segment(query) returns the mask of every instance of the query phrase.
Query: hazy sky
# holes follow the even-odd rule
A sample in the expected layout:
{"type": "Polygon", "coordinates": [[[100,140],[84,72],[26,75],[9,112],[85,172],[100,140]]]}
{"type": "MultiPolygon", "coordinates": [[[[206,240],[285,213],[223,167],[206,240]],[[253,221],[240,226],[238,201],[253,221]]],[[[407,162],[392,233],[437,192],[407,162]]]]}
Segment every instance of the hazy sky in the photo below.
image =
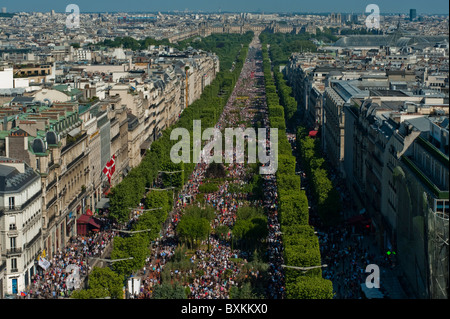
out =
{"type": "Polygon", "coordinates": [[[220,9],[224,11],[255,12],[336,12],[347,12],[364,13],[366,6],[373,3],[378,5],[381,13],[403,13],[408,14],[411,7],[417,9],[417,14],[428,13],[449,14],[449,2],[445,0],[370,0],[366,1],[356,0],[262,0],[142,0],[58,0],[4,0],[0,2],[0,7],[7,7],[7,12],[34,11],[47,12],[53,9],[57,12],[64,12],[67,5],[73,3],[79,6],[81,12],[109,12],[120,11],[124,12],[151,11],[191,10],[216,11],[220,9]]]}

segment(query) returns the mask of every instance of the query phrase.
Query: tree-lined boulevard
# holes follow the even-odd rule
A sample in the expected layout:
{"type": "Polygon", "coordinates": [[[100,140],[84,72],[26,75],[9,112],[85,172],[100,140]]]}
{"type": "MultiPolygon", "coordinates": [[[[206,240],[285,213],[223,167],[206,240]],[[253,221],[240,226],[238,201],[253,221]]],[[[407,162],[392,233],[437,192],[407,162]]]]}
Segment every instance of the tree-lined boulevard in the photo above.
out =
{"type": "MultiPolygon", "coordinates": [[[[173,299],[328,299],[336,297],[327,263],[331,263],[331,270],[338,269],[335,259],[318,242],[327,236],[313,227],[318,218],[328,226],[339,223],[340,202],[314,140],[305,134],[305,129],[297,124],[295,100],[281,73],[273,67],[267,44],[268,37],[248,33],[244,35],[233,35],[234,41],[223,55],[235,55],[235,62],[226,64],[230,69],[223,68],[202,96],[181,114],[179,121],[164,132],[162,137],[153,143],[151,149],[139,166],[133,169],[127,177],[109,192],[110,208],[104,212],[102,230],[94,235],[74,239],[71,246],[60,250],[51,260],[52,265],[44,274],[37,274],[28,295],[34,298],[61,298],[69,297],[81,299],[107,298],[173,299]],[[207,156],[218,159],[214,162],[172,162],[171,150],[178,141],[170,134],[178,127],[193,133],[195,120],[202,120],[202,127],[213,127],[222,133],[220,137],[226,150],[211,148],[207,156]],[[266,129],[266,139],[261,141],[267,155],[273,150],[273,143],[277,143],[277,171],[271,174],[261,174],[260,168],[266,168],[273,163],[250,162],[249,139],[244,142],[244,162],[236,161],[238,153],[233,138],[223,134],[227,128],[252,129],[266,129]],[[72,263],[81,268],[78,286],[68,282],[68,278],[73,281],[73,275],[64,271],[72,263]],[[128,291],[128,281],[137,278],[139,286],[135,291],[128,291]],[[95,267],[101,261],[106,268],[95,267]],[[278,128],[276,136],[271,131],[278,128]]],[[[194,155],[196,139],[191,133],[184,146],[194,155]]],[[[339,297],[356,296],[356,290],[352,283],[352,295],[343,294],[341,285],[336,288],[339,297]]],[[[213,36],[211,44],[219,46],[223,38],[213,36]]],[[[202,140],[204,145],[214,140],[202,140]]],[[[373,258],[366,253],[366,259],[373,258]]]]}

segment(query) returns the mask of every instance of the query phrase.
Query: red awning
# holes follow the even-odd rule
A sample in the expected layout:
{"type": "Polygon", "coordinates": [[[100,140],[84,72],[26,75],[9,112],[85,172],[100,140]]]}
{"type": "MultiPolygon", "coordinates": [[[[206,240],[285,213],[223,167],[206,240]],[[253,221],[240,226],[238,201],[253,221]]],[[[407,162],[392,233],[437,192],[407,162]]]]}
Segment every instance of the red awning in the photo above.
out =
{"type": "Polygon", "coordinates": [[[93,218],[92,217],[89,221],[89,224],[98,229],[100,229],[100,225],[97,224],[93,218]]]}
{"type": "Polygon", "coordinates": [[[311,137],[315,137],[318,133],[318,131],[313,130],[309,132],[309,136],[311,137]]]}
{"type": "Polygon", "coordinates": [[[82,215],[77,219],[77,223],[83,224],[87,224],[90,218],[90,216],[86,215],[82,214],[84,215],[82,215]]]}
{"type": "Polygon", "coordinates": [[[80,224],[89,224],[96,228],[100,229],[100,225],[98,225],[92,216],[90,216],[83,214],[77,219],[77,223],[80,224]]]}

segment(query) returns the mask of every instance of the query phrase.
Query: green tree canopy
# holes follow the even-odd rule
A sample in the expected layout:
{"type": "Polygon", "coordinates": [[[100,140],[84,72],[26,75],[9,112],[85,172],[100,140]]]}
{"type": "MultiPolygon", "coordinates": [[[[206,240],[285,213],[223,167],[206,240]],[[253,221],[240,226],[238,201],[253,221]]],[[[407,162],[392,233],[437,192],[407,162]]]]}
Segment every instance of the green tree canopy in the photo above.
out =
{"type": "Polygon", "coordinates": [[[333,295],[333,290],[332,281],[318,277],[298,276],[294,282],[288,283],[286,285],[286,295],[288,299],[332,299],[334,294],[333,295]]]}
{"type": "Polygon", "coordinates": [[[172,285],[168,283],[164,283],[160,285],[155,286],[154,291],[153,289],[152,299],[187,299],[185,287],[184,289],[178,282],[173,285],[172,285]]]}

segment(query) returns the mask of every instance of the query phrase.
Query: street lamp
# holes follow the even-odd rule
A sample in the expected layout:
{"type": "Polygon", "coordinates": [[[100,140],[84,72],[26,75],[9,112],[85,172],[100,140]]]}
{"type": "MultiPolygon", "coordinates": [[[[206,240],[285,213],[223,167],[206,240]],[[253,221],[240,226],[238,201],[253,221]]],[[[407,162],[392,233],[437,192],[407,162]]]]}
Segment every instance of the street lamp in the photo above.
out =
{"type": "Polygon", "coordinates": [[[112,262],[110,263],[121,261],[134,259],[134,257],[131,257],[119,259],[106,259],[94,257],[87,256],[86,260],[87,276],[86,274],[85,286],[86,290],[88,288],[89,274],[89,269],[88,262],[89,264],[89,259],[94,259],[99,260],[105,262],[112,262]]]}
{"type": "Polygon", "coordinates": [[[157,207],[159,208],[145,209],[137,208],[139,209],[131,208],[128,209],[132,210],[137,210],[143,212],[147,211],[151,211],[155,210],[162,209],[162,207],[157,207]]]}
{"type": "Polygon", "coordinates": [[[184,172],[184,170],[180,170],[178,171],[159,171],[159,173],[173,174],[176,173],[184,172]]]}
{"type": "Polygon", "coordinates": [[[295,266],[281,265],[284,268],[290,268],[303,271],[304,272],[314,269],[319,268],[324,268],[328,266],[327,264],[323,264],[323,265],[314,266],[306,267],[299,267],[295,266]]]}
{"type": "Polygon", "coordinates": [[[169,187],[167,188],[162,189],[160,188],[145,188],[148,190],[163,191],[173,189],[175,189],[175,187],[169,187]]]}
{"type": "MultiPolygon", "coordinates": [[[[171,185],[172,187],[172,174],[184,172],[184,170],[179,170],[177,171],[159,171],[159,173],[170,174],[171,185]]],[[[173,186],[172,188],[174,188],[173,186]]]]}
{"type": "Polygon", "coordinates": [[[127,233],[131,234],[143,232],[149,232],[152,230],[150,229],[142,230],[132,231],[128,231],[124,230],[112,229],[115,231],[127,233]]]}
{"type": "MultiPolygon", "coordinates": [[[[172,184],[172,174],[174,174],[184,172],[184,170],[180,170],[176,171],[158,171],[158,173],[170,174],[170,181],[171,187],[170,187],[163,189],[149,189],[152,190],[163,190],[176,189],[176,187],[173,187],[172,184]]],[[[172,194],[173,196],[173,201],[175,197],[175,195],[174,191],[172,194]]]]}
{"type": "Polygon", "coordinates": [[[107,259],[92,257],[87,257],[90,259],[94,259],[106,262],[116,262],[121,261],[134,259],[134,257],[131,257],[119,259],[107,259]]]}

